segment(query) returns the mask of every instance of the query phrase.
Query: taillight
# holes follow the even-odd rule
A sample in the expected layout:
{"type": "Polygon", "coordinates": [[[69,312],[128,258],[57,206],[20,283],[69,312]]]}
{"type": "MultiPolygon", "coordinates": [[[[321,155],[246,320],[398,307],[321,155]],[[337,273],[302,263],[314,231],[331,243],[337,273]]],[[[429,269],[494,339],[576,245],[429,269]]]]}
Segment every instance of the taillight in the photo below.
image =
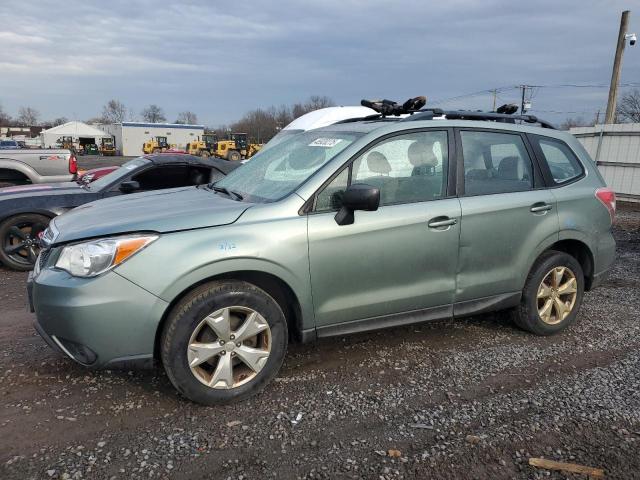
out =
{"type": "Polygon", "coordinates": [[[69,169],[69,173],[73,174],[77,174],[78,170],[76,157],[72,154],[69,158],[69,163],[68,165],[69,169]]]}
{"type": "Polygon", "coordinates": [[[606,207],[610,215],[612,224],[613,224],[615,220],[616,210],[616,197],[615,193],[612,189],[604,187],[606,188],[598,188],[595,193],[596,198],[606,207]]]}

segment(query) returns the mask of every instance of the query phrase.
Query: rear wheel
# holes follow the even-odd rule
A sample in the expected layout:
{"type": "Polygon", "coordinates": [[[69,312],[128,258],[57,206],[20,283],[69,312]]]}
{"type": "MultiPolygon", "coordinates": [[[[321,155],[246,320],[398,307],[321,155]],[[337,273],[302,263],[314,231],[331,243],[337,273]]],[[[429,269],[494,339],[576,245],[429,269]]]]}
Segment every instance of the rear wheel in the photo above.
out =
{"type": "Polygon", "coordinates": [[[249,283],[238,281],[211,282],[197,288],[178,303],[169,316],[161,337],[161,359],[169,378],[177,390],[192,401],[206,405],[211,405],[243,400],[261,391],[276,375],[282,364],[286,351],[288,334],[285,317],[278,303],[264,291],[249,283]]]}
{"type": "Polygon", "coordinates": [[[207,158],[211,156],[210,155],[209,151],[205,150],[201,150],[200,152],[200,156],[203,158],[207,158]]]}
{"type": "Polygon", "coordinates": [[[551,335],[564,329],[574,322],[580,307],[584,291],[584,278],[582,269],[578,261],[573,257],[563,252],[553,251],[548,251],[541,256],[532,269],[527,279],[520,304],[514,311],[516,324],[522,328],[538,335],[551,335]]]}
{"type": "Polygon", "coordinates": [[[37,214],[23,214],[11,217],[0,224],[0,261],[7,267],[17,270],[32,270],[40,250],[39,236],[46,229],[50,219],[45,216],[37,214]]]}
{"type": "Polygon", "coordinates": [[[152,151],[152,153],[156,154],[161,152],[161,149],[159,148],[154,148],[152,151]]]}
{"type": "Polygon", "coordinates": [[[228,160],[231,161],[237,161],[241,160],[241,156],[239,152],[235,151],[229,151],[227,157],[228,160]]]}

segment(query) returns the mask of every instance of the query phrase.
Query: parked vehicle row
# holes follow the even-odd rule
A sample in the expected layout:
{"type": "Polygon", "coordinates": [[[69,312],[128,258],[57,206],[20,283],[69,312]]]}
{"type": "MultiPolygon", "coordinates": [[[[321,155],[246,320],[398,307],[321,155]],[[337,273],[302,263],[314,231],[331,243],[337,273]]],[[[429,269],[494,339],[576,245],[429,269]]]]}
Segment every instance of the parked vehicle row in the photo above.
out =
{"type": "Polygon", "coordinates": [[[38,185],[26,185],[0,189],[0,261],[9,268],[20,270],[32,270],[39,251],[39,237],[52,218],[78,206],[97,200],[130,193],[174,188],[215,182],[240,165],[218,159],[208,159],[180,154],[159,154],[141,157],[131,160],[119,168],[108,167],[109,173],[105,175],[103,170],[89,175],[101,175],[99,179],[87,183],[87,177],[77,183],[73,181],[38,185]]]}
{"type": "MultiPolygon", "coordinates": [[[[382,115],[350,120],[294,134],[262,150],[257,156],[214,183],[101,199],[54,218],[41,236],[43,246],[28,284],[30,302],[37,316],[36,328],[49,345],[84,366],[115,368],[162,364],[174,386],[189,399],[206,405],[241,400],[260,391],[277,375],[290,340],[308,341],[322,337],[507,309],[519,326],[540,336],[560,332],[575,320],[585,291],[598,285],[614,260],[615,245],[610,229],[615,215],[615,197],[582,146],[572,136],[530,116],[420,110],[399,118],[382,115]]],[[[131,186],[133,179],[112,184],[131,186]]]]}

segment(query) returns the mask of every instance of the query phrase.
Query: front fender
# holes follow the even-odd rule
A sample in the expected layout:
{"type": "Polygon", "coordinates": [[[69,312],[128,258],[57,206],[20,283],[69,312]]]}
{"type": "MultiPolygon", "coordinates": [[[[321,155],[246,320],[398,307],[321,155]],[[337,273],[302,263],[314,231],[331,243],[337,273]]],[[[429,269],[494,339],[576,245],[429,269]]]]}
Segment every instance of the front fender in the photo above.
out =
{"type": "Polygon", "coordinates": [[[299,301],[303,319],[303,328],[313,328],[314,320],[309,271],[307,239],[307,218],[298,216],[284,219],[259,221],[164,234],[142,252],[116,268],[118,273],[167,302],[171,303],[192,287],[217,276],[249,271],[270,274],[280,279],[289,286],[299,301]]]}

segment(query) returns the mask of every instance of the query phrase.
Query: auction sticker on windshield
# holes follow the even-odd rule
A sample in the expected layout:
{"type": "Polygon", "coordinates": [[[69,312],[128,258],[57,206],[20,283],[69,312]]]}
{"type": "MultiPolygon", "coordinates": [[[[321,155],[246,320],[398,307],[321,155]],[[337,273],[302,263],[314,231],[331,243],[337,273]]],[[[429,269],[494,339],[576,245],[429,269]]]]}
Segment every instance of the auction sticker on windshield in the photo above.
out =
{"type": "Polygon", "coordinates": [[[336,138],[318,138],[309,144],[308,146],[313,146],[329,148],[333,147],[343,140],[342,139],[336,138]]]}

